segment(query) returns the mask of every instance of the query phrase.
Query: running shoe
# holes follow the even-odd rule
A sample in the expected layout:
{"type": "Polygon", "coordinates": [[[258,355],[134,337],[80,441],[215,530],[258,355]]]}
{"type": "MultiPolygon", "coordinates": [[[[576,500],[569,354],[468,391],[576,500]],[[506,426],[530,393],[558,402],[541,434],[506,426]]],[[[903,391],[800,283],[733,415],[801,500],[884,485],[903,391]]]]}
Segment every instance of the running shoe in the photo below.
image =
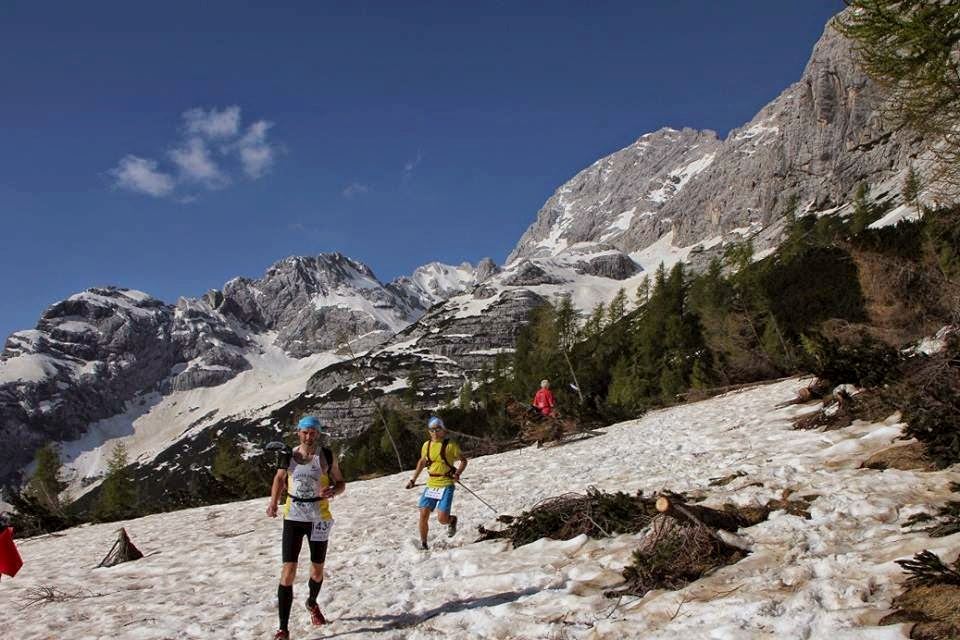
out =
{"type": "Polygon", "coordinates": [[[306,607],[310,613],[311,617],[311,621],[314,626],[321,626],[327,622],[320,609],[317,603],[310,604],[309,599],[306,603],[306,607]]]}

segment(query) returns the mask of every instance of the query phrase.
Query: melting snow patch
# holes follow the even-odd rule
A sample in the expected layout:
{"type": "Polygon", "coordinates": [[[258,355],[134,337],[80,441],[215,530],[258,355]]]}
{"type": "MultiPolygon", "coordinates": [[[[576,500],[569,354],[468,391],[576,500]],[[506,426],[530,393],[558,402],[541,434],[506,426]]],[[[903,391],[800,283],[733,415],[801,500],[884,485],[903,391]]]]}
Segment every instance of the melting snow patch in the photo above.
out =
{"type": "Polygon", "coordinates": [[[895,225],[902,221],[914,221],[918,220],[920,216],[917,212],[916,208],[906,204],[902,204],[889,212],[881,218],[868,226],[872,230],[895,225]]]}
{"type": "MultiPolygon", "coordinates": [[[[906,577],[894,562],[927,548],[952,562],[960,534],[935,539],[902,530],[903,515],[951,498],[949,483],[960,480],[960,469],[926,472],[860,469],[858,463],[899,435],[893,424],[864,424],[824,433],[792,430],[790,422],[803,407],[777,408],[809,381],[793,379],[646,414],[643,418],[604,428],[603,436],[554,448],[516,450],[471,460],[464,481],[497,511],[519,514],[543,499],[592,485],[603,491],[708,490],[705,507],[749,503],[786,493],[814,495],[808,519],[776,511],[768,520],[739,532],[751,541],[754,553],[677,591],[654,591],[641,598],[606,599],[602,591],[616,585],[640,538],[625,534],[602,539],[541,540],[515,549],[502,541],[472,542],[475,526],[498,527],[489,509],[465,491],[455,497],[461,532],[450,539],[432,518],[428,552],[417,550],[417,492],[402,490],[410,472],[352,483],[330,504],[336,521],[319,604],[330,621],[323,635],[350,638],[557,638],[607,640],[623,638],[906,638],[908,625],[876,626],[906,577]],[[709,478],[741,471],[744,481],[709,488],[709,478]]],[[[0,626],[24,638],[105,637],[124,639],[272,637],[276,623],[276,575],[280,562],[281,522],[265,517],[266,498],[146,516],[122,523],[145,558],[109,569],[91,569],[115,537],[116,523],[95,524],[18,542],[26,564],[16,579],[0,583],[3,601],[19,602],[55,577],[58,590],[97,595],[57,602],[57,615],[25,615],[20,607],[0,607],[0,626]],[[131,601],[131,590],[151,596],[131,601]]],[[[316,636],[302,607],[294,608],[290,628],[296,638],[316,636]]],[[[295,583],[295,600],[306,597],[305,578],[295,583]]]]}

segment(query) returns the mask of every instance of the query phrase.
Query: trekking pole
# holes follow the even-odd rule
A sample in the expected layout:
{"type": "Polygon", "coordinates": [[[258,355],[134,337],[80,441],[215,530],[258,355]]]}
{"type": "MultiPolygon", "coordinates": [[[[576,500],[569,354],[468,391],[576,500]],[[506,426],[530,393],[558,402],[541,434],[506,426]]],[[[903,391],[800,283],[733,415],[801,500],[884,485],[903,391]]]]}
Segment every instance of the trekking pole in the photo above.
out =
{"type": "Polygon", "coordinates": [[[495,509],[475,492],[468,487],[464,484],[458,478],[457,483],[465,489],[487,507],[496,514],[499,515],[499,512],[495,509]]]}

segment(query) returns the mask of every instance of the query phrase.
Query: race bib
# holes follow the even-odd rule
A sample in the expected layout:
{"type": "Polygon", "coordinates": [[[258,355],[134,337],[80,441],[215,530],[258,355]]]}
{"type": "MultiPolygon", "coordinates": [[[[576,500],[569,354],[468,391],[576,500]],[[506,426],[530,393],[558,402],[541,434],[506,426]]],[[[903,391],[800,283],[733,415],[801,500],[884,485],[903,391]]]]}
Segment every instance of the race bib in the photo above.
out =
{"type": "Polygon", "coordinates": [[[435,499],[439,500],[442,499],[446,487],[440,487],[430,488],[428,487],[424,493],[424,497],[431,499],[435,499]]]}
{"type": "Polygon", "coordinates": [[[331,520],[321,520],[313,522],[313,526],[311,531],[310,540],[314,542],[325,542],[329,540],[330,532],[335,521],[331,520]]]}

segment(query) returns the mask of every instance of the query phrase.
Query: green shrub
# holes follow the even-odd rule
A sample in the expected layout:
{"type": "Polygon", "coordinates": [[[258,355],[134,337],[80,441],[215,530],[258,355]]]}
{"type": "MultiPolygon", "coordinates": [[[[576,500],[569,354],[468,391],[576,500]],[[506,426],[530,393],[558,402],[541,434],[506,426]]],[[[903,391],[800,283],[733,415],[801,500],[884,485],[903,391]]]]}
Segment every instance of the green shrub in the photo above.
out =
{"type": "Polygon", "coordinates": [[[861,336],[860,340],[853,344],[847,344],[819,335],[811,337],[803,337],[802,342],[807,358],[807,363],[810,371],[819,377],[837,383],[848,383],[863,387],[879,386],[895,379],[898,375],[902,357],[895,349],[866,335],[861,336]]]}

